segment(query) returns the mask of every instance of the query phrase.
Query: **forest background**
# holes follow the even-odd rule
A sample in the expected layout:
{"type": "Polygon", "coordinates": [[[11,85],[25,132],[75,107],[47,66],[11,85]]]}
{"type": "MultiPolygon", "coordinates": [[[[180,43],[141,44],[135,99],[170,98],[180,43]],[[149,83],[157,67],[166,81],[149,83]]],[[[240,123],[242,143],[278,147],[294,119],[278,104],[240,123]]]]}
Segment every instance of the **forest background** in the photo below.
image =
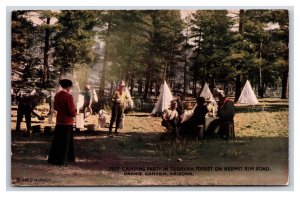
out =
{"type": "Polygon", "coordinates": [[[158,95],[159,87],[163,80],[167,80],[173,92],[196,97],[200,92],[205,82],[209,83],[211,89],[218,87],[224,89],[227,94],[233,94],[236,101],[246,80],[250,80],[259,97],[272,96],[271,93],[280,91],[280,98],[288,98],[289,48],[289,15],[288,10],[242,10],[91,10],[17,10],[12,12],[11,34],[12,48],[11,62],[12,66],[12,87],[19,89],[38,88],[56,88],[58,78],[70,72],[79,83],[81,88],[86,84],[92,84],[97,91],[99,98],[112,92],[113,84],[120,80],[126,80],[130,93],[146,100],[153,94],[158,95]]]}

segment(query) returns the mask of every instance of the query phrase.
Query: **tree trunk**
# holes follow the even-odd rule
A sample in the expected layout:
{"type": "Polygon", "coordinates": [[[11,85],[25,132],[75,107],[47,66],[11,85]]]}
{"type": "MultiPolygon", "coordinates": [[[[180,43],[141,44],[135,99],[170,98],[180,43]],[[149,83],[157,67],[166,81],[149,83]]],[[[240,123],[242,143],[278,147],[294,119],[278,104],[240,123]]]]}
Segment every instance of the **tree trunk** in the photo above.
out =
{"type": "Polygon", "coordinates": [[[47,18],[46,24],[47,24],[45,32],[44,47],[44,71],[43,71],[44,73],[42,83],[42,87],[45,88],[47,83],[48,83],[49,77],[49,66],[48,62],[49,56],[48,51],[49,53],[50,44],[49,46],[50,40],[50,31],[49,27],[50,23],[50,18],[47,18]]]}
{"type": "Polygon", "coordinates": [[[142,94],[142,90],[143,84],[141,79],[139,79],[138,82],[138,93],[140,97],[142,94]]]}
{"type": "Polygon", "coordinates": [[[193,97],[195,97],[196,99],[197,95],[197,91],[196,86],[197,82],[195,77],[194,75],[193,84],[193,97]]]}
{"type": "Polygon", "coordinates": [[[244,25],[245,11],[246,10],[242,9],[239,11],[239,19],[240,17],[239,24],[239,33],[243,33],[244,31],[244,25]]]}
{"type": "Polygon", "coordinates": [[[261,76],[259,78],[258,92],[258,96],[261,98],[264,98],[263,91],[264,93],[263,86],[263,85],[261,81],[262,81],[261,76]]]}
{"type": "Polygon", "coordinates": [[[228,83],[226,83],[228,82],[224,83],[223,87],[224,85],[224,88],[225,95],[228,95],[228,83]]]}
{"type": "Polygon", "coordinates": [[[196,97],[197,97],[197,82],[198,70],[200,66],[200,64],[198,60],[200,54],[201,46],[201,41],[202,35],[200,32],[198,39],[199,39],[197,52],[196,59],[196,65],[194,62],[193,78],[193,96],[196,97]]]}
{"type": "Polygon", "coordinates": [[[184,72],[184,76],[183,91],[183,96],[186,96],[186,92],[187,86],[186,81],[187,83],[187,60],[185,56],[184,72]]]}
{"type": "Polygon", "coordinates": [[[288,87],[289,83],[288,85],[289,71],[289,62],[288,64],[289,60],[288,61],[289,57],[289,49],[288,51],[289,47],[289,39],[287,35],[286,42],[286,46],[287,50],[285,54],[286,54],[285,56],[285,60],[287,63],[286,67],[284,69],[282,79],[282,88],[281,99],[287,99],[289,97],[288,92],[288,87]]]}
{"type": "Polygon", "coordinates": [[[259,82],[258,93],[259,97],[264,98],[264,86],[262,72],[262,41],[260,41],[259,52],[260,65],[259,66],[259,82]]]}
{"type": "MultiPolygon", "coordinates": [[[[106,73],[106,69],[107,53],[107,49],[106,47],[105,52],[104,58],[103,65],[101,72],[101,77],[99,91],[98,96],[100,97],[104,96],[105,83],[106,73]]],[[[107,48],[107,45],[106,46],[107,48]]]]}
{"type": "Polygon", "coordinates": [[[113,12],[109,11],[109,17],[108,26],[106,34],[105,53],[104,51],[103,67],[101,73],[100,72],[101,78],[100,83],[99,92],[98,94],[99,98],[103,96],[105,92],[104,90],[105,88],[106,72],[107,63],[108,55],[108,48],[109,44],[108,39],[109,38],[112,24],[112,13],[113,12]]]}
{"type": "Polygon", "coordinates": [[[134,86],[134,77],[132,74],[130,82],[130,93],[132,97],[134,86]]]}
{"type": "Polygon", "coordinates": [[[145,86],[143,99],[146,100],[147,100],[148,96],[148,91],[150,83],[148,75],[147,74],[146,79],[145,86]]]}
{"type": "Polygon", "coordinates": [[[236,77],[235,84],[235,97],[234,101],[237,102],[240,96],[241,92],[241,75],[237,75],[236,77]]]}
{"type": "MultiPolygon", "coordinates": [[[[239,73],[237,76],[236,74],[235,89],[235,97],[234,101],[237,102],[240,96],[242,87],[241,80],[241,76],[239,73]]],[[[244,31],[244,15],[245,17],[244,11],[242,8],[239,12],[239,19],[240,17],[239,24],[239,34],[242,35],[243,35],[244,31]]],[[[238,73],[241,69],[241,65],[237,65],[237,71],[238,73]]]]}
{"type": "MultiPolygon", "coordinates": [[[[213,90],[215,87],[215,77],[213,74],[213,78],[212,76],[211,82],[209,86],[210,90],[213,90]]],[[[213,93],[213,92],[212,91],[212,93],[213,93]]]]}
{"type": "Polygon", "coordinates": [[[110,95],[112,95],[114,90],[114,83],[112,79],[111,84],[110,91],[110,95]]]}
{"type": "Polygon", "coordinates": [[[151,80],[149,88],[150,89],[150,93],[152,96],[153,88],[153,82],[151,80]]]}
{"type": "Polygon", "coordinates": [[[264,98],[265,91],[265,87],[264,78],[262,77],[262,73],[259,78],[260,78],[259,81],[258,94],[260,98],[264,98]]]}
{"type": "MultiPolygon", "coordinates": [[[[125,59],[127,59],[126,68],[123,72],[125,73],[125,81],[129,81],[131,82],[132,77],[132,73],[134,69],[132,67],[132,63],[130,55],[128,58],[125,59]]],[[[132,43],[132,34],[130,34],[128,39],[125,39],[125,42],[129,43],[127,45],[130,50],[132,43]]]]}
{"type": "MultiPolygon", "coordinates": [[[[187,52],[187,48],[186,48],[184,52],[184,68],[183,72],[184,76],[183,91],[183,96],[186,96],[186,92],[187,84],[186,85],[187,79],[187,68],[188,64],[187,55],[188,57],[187,52]]],[[[185,43],[186,47],[188,46],[189,42],[188,44],[189,29],[187,26],[187,34],[185,38],[185,43]]]]}
{"type": "Polygon", "coordinates": [[[288,97],[288,81],[289,69],[288,67],[284,70],[282,78],[282,88],[281,99],[287,99],[288,97]]]}

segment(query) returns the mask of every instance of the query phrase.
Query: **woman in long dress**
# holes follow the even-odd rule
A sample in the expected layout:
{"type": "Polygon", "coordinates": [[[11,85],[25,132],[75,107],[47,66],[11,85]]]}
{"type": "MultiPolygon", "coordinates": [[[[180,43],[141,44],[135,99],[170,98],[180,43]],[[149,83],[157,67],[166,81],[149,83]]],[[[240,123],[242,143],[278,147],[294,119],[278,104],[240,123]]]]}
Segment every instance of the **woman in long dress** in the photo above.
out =
{"type": "Polygon", "coordinates": [[[72,81],[67,79],[62,79],[59,83],[63,89],[55,95],[54,102],[54,108],[57,112],[57,115],[55,131],[50,152],[48,159],[48,163],[56,165],[65,165],[69,162],[75,162],[74,148],[73,131],[73,117],[76,116],[76,112],[74,103],[72,95],[70,94],[70,90],[72,86],[72,81]]]}

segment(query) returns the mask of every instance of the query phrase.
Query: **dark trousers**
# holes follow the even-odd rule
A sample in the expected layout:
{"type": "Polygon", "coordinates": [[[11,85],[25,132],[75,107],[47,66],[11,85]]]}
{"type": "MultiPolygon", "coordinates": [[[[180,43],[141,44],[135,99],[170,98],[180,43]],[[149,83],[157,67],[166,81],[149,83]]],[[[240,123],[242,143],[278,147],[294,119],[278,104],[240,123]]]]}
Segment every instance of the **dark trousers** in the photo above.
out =
{"type": "Polygon", "coordinates": [[[195,120],[191,119],[186,121],[181,124],[180,133],[182,135],[192,136],[196,136],[197,134],[197,126],[200,125],[205,125],[205,120],[203,121],[195,120]]]}
{"type": "Polygon", "coordinates": [[[27,130],[31,130],[31,111],[29,110],[23,110],[18,109],[17,114],[17,118],[16,131],[20,131],[20,126],[23,119],[24,114],[25,116],[26,126],[27,130]]]}
{"type": "Polygon", "coordinates": [[[112,130],[112,128],[115,121],[116,123],[115,131],[117,132],[117,130],[119,127],[120,122],[122,118],[124,111],[124,106],[116,103],[114,103],[112,107],[112,114],[109,127],[109,132],[113,131],[112,130]]]}
{"type": "Polygon", "coordinates": [[[168,131],[171,131],[177,138],[178,136],[178,126],[179,122],[178,119],[175,119],[171,120],[163,120],[162,122],[162,126],[166,127],[168,131]]]}
{"type": "Polygon", "coordinates": [[[229,130],[228,125],[229,123],[233,125],[234,125],[233,120],[234,119],[229,119],[219,118],[211,122],[209,126],[205,132],[205,136],[208,138],[212,137],[215,135],[213,134],[217,134],[221,137],[227,139],[229,138],[229,130]]]}
{"type": "Polygon", "coordinates": [[[55,131],[50,151],[48,159],[48,163],[56,165],[65,165],[69,162],[75,162],[74,147],[74,146],[73,125],[63,125],[57,124],[55,128],[55,131]]]}
{"type": "Polygon", "coordinates": [[[90,106],[89,108],[90,102],[88,101],[84,101],[83,107],[82,107],[81,111],[84,115],[84,119],[86,117],[85,110],[87,107],[90,111],[91,114],[92,112],[90,106]]]}

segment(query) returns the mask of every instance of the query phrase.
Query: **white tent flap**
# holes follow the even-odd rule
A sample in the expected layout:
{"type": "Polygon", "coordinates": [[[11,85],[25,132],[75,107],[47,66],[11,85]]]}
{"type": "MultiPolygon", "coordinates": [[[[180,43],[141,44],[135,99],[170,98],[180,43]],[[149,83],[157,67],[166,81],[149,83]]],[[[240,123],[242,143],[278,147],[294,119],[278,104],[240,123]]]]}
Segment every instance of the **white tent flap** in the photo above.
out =
{"type": "Polygon", "coordinates": [[[237,103],[246,104],[255,105],[259,103],[257,98],[253,90],[249,81],[247,80],[245,85],[237,102],[237,103]]]}
{"type": "Polygon", "coordinates": [[[133,109],[134,107],[134,103],[128,88],[126,86],[125,88],[125,92],[127,96],[128,100],[128,102],[126,104],[126,108],[133,109]]]}
{"type": "Polygon", "coordinates": [[[204,97],[206,101],[207,100],[211,100],[215,101],[215,100],[212,93],[211,92],[207,83],[205,83],[200,95],[200,97],[204,97]]]}
{"type": "Polygon", "coordinates": [[[212,93],[211,92],[207,83],[206,82],[201,92],[200,97],[204,97],[206,101],[210,101],[210,104],[209,105],[211,110],[210,110],[211,115],[216,116],[217,110],[218,110],[218,106],[216,101],[212,93]]]}
{"type": "Polygon", "coordinates": [[[161,86],[160,90],[160,94],[154,108],[152,112],[152,114],[161,113],[166,109],[169,108],[170,104],[173,99],[173,97],[172,93],[169,88],[165,80],[164,82],[161,86]]]}

